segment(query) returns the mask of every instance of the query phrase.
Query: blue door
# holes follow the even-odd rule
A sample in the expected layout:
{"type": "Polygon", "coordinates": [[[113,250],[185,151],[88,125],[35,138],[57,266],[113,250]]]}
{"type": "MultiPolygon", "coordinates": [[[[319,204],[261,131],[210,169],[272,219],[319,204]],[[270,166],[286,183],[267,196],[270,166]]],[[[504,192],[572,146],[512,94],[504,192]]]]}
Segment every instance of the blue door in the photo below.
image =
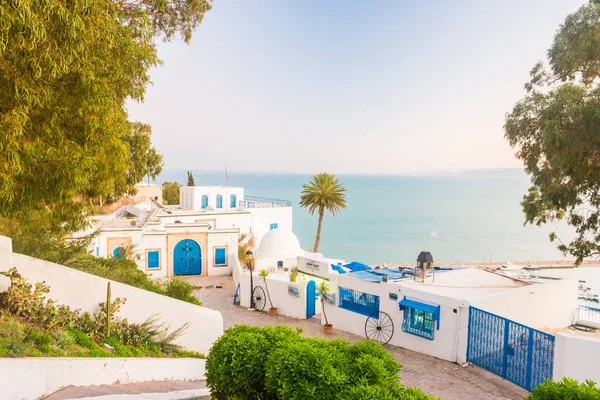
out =
{"type": "Polygon", "coordinates": [[[175,245],[174,254],[174,275],[197,275],[201,274],[201,266],[202,262],[201,257],[201,250],[199,244],[193,240],[189,239],[184,239],[175,245]]]}
{"type": "Polygon", "coordinates": [[[113,257],[114,259],[121,258],[125,258],[126,256],[126,250],[122,247],[118,247],[113,250],[113,257]]]}
{"type": "Polygon", "coordinates": [[[315,314],[316,289],[316,282],[312,280],[307,283],[306,298],[306,319],[313,317],[315,314]]]}

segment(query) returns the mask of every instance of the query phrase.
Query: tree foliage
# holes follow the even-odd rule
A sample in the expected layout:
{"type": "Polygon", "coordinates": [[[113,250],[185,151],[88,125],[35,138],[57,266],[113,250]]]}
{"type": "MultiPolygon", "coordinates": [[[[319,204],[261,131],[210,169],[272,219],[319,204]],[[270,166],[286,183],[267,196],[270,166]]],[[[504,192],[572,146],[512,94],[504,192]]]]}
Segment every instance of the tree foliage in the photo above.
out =
{"type": "Polygon", "coordinates": [[[307,208],[310,214],[314,215],[314,211],[318,211],[319,218],[315,243],[314,252],[318,252],[319,250],[322,225],[325,210],[330,211],[334,216],[347,207],[346,202],[346,190],[335,175],[326,173],[320,173],[312,176],[308,184],[303,184],[301,195],[300,206],[307,208]]]}
{"type": "Polygon", "coordinates": [[[187,186],[195,186],[194,176],[193,175],[192,171],[187,171],[187,186]]]}
{"type": "Polygon", "coordinates": [[[162,187],[163,201],[170,205],[175,205],[180,204],[180,194],[179,190],[181,186],[178,182],[163,182],[162,187]]]}
{"type": "Polygon", "coordinates": [[[523,161],[527,173],[531,175],[532,185],[521,203],[526,217],[526,223],[541,225],[551,221],[564,219],[575,228],[576,236],[571,242],[563,242],[555,232],[550,235],[550,239],[559,241],[558,247],[563,253],[575,256],[577,262],[581,262],[584,258],[600,254],[600,119],[600,90],[598,78],[600,74],[600,5],[591,1],[569,16],[560,27],[548,52],[548,67],[539,62],[531,71],[531,79],[525,86],[527,94],[506,116],[505,135],[511,145],[517,148],[517,157],[523,161]]]}
{"type": "Polygon", "coordinates": [[[129,144],[130,162],[127,178],[127,187],[126,191],[130,193],[134,190],[134,186],[142,181],[147,175],[149,179],[156,178],[162,170],[163,162],[163,158],[151,144],[151,136],[152,130],[150,125],[142,123],[136,122],[131,124],[131,129],[129,134],[123,138],[129,144]]]}
{"type": "Polygon", "coordinates": [[[159,64],[156,48],[156,38],[169,40],[179,33],[187,42],[210,6],[209,0],[121,0],[73,0],[66,2],[54,0],[26,1],[6,0],[0,8],[0,216],[25,219],[29,213],[36,210],[48,213],[54,225],[70,231],[79,228],[84,220],[82,213],[87,204],[80,199],[118,195],[126,190],[130,163],[125,138],[132,130],[124,104],[127,99],[142,100],[149,80],[148,70],[159,64]]]}

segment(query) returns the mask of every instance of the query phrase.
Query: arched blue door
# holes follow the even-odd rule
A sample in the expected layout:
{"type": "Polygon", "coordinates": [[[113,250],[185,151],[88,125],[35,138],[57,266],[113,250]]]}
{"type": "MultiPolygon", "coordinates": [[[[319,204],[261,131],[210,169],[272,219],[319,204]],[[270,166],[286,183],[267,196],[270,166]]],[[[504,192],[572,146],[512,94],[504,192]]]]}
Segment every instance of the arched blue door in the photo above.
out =
{"type": "Polygon", "coordinates": [[[306,318],[312,318],[315,314],[316,289],[316,282],[312,280],[307,283],[306,298],[306,318]]]}
{"type": "Polygon", "coordinates": [[[125,258],[126,256],[126,252],[125,248],[121,247],[118,247],[113,250],[113,257],[114,259],[121,258],[125,258]]]}
{"type": "Polygon", "coordinates": [[[174,275],[197,275],[201,274],[201,267],[202,263],[201,256],[201,250],[199,244],[193,240],[189,239],[184,239],[175,245],[174,254],[174,275]]]}

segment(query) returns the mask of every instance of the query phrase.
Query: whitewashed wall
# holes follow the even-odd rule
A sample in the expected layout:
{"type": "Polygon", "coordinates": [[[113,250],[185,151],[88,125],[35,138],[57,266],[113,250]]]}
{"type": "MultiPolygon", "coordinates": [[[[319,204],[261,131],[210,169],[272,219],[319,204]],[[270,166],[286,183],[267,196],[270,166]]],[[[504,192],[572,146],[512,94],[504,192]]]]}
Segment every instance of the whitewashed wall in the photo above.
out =
{"type": "MultiPolygon", "coordinates": [[[[446,360],[461,363],[466,360],[466,338],[468,326],[468,302],[420,291],[410,287],[403,286],[399,283],[393,283],[385,284],[366,281],[340,274],[337,278],[338,287],[352,288],[359,291],[376,295],[380,297],[380,311],[386,312],[392,319],[394,324],[394,332],[390,344],[398,346],[446,360]],[[434,331],[434,340],[430,340],[401,331],[404,312],[399,309],[398,302],[405,296],[411,300],[440,306],[440,329],[434,331]],[[397,300],[390,299],[390,292],[399,296],[397,300]],[[465,340],[459,340],[462,336],[465,340]]],[[[365,323],[368,317],[330,304],[325,304],[326,312],[330,323],[334,324],[334,329],[341,329],[365,337],[365,323]]],[[[339,291],[336,291],[336,303],[339,303],[339,291]]]]}
{"type": "Polygon", "coordinates": [[[185,209],[201,210],[201,199],[203,195],[208,196],[208,203],[214,210],[230,210],[230,195],[236,195],[236,210],[239,206],[239,201],[244,200],[244,188],[240,187],[210,186],[197,186],[193,187],[183,186],[180,189],[180,197],[181,207],[185,209]],[[223,209],[217,209],[216,202],[217,195],[221,195],[223,198],[223,209]]]}
{"type": "Polygon", "coordinates": [[[597,366],[600,359],[600,338],[588,337],[563,333],[557,333],[555,340],[555,352],[553,378],[559,380],[566,376],[582,382],[589,379],[597,383],[600,382],[600,368],[597,366]]]}
{"type": "Polygon", "coordinates": [[[0,399],[5,400],[33,400],[52,393],[66,386],[90,386],[95,385],[124,384],[136,382],[168,380],[196,380],[203,379],[205,375],[205,360],[184,358],[178,359],[155,358],[45,358],[0,358],[0,399]]]}
{"type": "Polygon", "coordinates": [[[259,208],[247,209],[251,212],[252,218],[252,233],[255,239],[257,249],[260,243],[260,239],[270,230],[270,224],[277,223],[279,229],[283,229],[293,231],[292,222],[292,207],[273,207],[269,208],[259,208]]]}
{"type": "MultiPolygon", "coordinates": [[[[127,299],[127,303],[121,307],[120,316],[126,318],[132,322],[142,322],[159,313],[161,320],[175,329],[188,322],[190,326],[184,334],[177,339],[176,343],[188,349],[207,353],[215,340],[223,333],[223,320],[221,314],[217,311],[197,306],[168,297],[160,295],[113,281],[110,286],[113,298],[119,297],[127,299]]],[[[16,267],[20,274],[26,277],[32,283],[45,281],[51,288],[48,297],[58,302],[83,311],[94,312],[98,310],[98,303],[105,301],[107,284],[109,280],[66,267],[12,252],[11,240],[0,236],[0,254],[3,258],[0,262],[1,270],[7,270],[10,265],[16,267]],[[10,261],[7,261],[7,254],[10,254],[10,261]]],[[[7,280],[3,278],[0,282],[0,290],[5,290],[8,286],[7,280]]]]}
{"type": "MultiPolygon", "coordinates": [[[[275,279],[271,277],[267,277],[267,283],[274,307],[278,308],[278,314],[296,318],[306,319],[306,287],[307,281],[300,281],[296,283],[275,279]],[[299,293],[299,297],[291,296],[288,292],[288,286],[298,287],[299,293]]],[[[250,307],[250,276],[248,272],[244,272],[239,275],[241,284],[240,297],[240,305],[246,307],[250,307]]],[[[253,281],[255,287],[259,286],[265,288],[264,280],[254,272],[253,281]]],[[[264,310],[267,311],[270,306],[268,300],[264,310]]]]}
{"type": "Polygon", "coordinates": [[[206,256],[208,261],[208,275],[228,275],[232,273],[233,257],[237,257],[239,233],[223,232],[224,233],[214,232],[210,232],[207,239],[208,253],[206,256]],[[215,266],[215,247],[227,247],[227,266],[215,266]]]}
{"type": "Polygon", "coordinates": [[[471,305],[531,327],[537,329],[550,331],[563,328],[572,324],[573,318],[578,313],[578,302],[577,298],[578,288],[578,281],[565,279],[549,283],[525,286],[518,288],[497,292],[471,301],[471,305]]]}

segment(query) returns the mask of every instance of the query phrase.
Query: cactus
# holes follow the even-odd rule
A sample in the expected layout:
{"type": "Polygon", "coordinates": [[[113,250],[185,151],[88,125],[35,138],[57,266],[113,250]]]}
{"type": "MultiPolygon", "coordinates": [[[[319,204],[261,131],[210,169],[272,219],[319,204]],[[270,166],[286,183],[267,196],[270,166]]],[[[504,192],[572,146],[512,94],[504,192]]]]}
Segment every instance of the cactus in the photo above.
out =
{"type": "Polygon", "coordinates": [[[106,311],[106,338],[110,338],[111,310],[111,284],[112,283],[108,282],[107,287],[106,311]]]}

